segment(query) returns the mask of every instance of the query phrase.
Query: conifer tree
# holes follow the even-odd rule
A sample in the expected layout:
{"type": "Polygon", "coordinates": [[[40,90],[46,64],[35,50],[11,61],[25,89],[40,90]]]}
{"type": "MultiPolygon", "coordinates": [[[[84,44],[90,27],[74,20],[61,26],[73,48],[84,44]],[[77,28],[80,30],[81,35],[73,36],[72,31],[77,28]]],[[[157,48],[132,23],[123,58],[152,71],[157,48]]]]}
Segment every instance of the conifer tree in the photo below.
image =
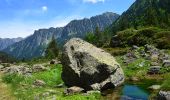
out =
{"type": "Polygon", "coordinates": [[[57,46],[56,40],[54,36],[53,36],[51,41],[48,46],[45,52],[45,54],[46,58],[51,59],[56,59],[54,58],[58,57],[59,53],[59,48],[57,46]]]}

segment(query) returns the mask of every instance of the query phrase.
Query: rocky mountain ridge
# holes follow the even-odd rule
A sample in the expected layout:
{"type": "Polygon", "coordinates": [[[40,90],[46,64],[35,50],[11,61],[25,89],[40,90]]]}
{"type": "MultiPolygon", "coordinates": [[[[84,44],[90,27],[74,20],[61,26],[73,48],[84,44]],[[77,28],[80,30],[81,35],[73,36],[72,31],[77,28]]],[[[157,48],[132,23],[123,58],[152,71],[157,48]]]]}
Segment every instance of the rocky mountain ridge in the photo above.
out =
{"type": "Polygon", "coordinates": [[[35,31],[34,34],[21,41],[17,43],[12,45],[5,49],[3,51],[15,57],[20,59],[25,58],[29,59],[31,58],[43,56],[44,54],[45,49],[50,41],[51,41],[53,35],[54,35],[59,45],[60,45],[64,44],[67,40],[73,37],[77,37],[82,38],[89,32],[93,32],[95,28],[95,27],[99,26],[101,30],[103,30],[114,22],[119,16],[119,15],[114,13],[108,12],[107,12],[97,16],[92,17],[89,19],[86,18],[81,20],[74,20],[72,21],[64,27],[57,28],[41,29],[35,31]]]}
{"type": "Polygon", "coordinates": [[[0,50],[2,50],[13,44],[22,40],[24,38],[19,37],[17,38],[0,38],[0,50]]]}

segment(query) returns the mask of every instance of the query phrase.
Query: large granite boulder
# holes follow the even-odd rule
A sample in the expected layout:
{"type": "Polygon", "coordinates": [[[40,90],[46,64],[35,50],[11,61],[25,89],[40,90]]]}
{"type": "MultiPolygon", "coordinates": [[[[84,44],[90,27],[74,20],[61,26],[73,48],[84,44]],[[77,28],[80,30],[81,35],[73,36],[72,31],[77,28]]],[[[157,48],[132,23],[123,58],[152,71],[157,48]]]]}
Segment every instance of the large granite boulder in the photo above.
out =
{"type": "Polygon", "coordinates": [[[159,91],[157,100],[170,100],[170,91],[159,91]]]}
{"type": "Polygon", "coordinates": [[[68,87],[76,86],[80,87],[86,90],[103,90],[116,87],[120,85],[124,82],[124,74],[122,69],[118,63],[116,62],[115,58],[108,53],[107,53],[103,50],[96,47],[91,44],[84,41],[78,38],[74,38],[70,40],[64,45],[64,49],[62,58],[63,70],[62,74],[62,78],[65,83],[65,85],[70,86],[68,87]]]}

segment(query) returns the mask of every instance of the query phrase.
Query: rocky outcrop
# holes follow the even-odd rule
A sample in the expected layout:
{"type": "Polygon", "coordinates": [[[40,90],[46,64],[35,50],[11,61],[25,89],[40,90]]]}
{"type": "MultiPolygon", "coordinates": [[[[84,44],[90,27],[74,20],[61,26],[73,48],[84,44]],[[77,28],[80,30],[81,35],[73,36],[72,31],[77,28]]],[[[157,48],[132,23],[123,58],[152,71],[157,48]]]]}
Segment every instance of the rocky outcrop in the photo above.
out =
{"type": "Polygon", "coordinates": [[[74,38],[70,40],[65,44],[62,58],[63,58],[62,62],[63,66],[62,78],[66,85],[70,87],[73,86],[77,86],[85,89],[86,90],[103,90],[116,87],[120,85],[124,82],[124,74],[122,69],[118,63],[116,62],[115,58],[101,49],[98,48],[78,38],[74,38]]]}

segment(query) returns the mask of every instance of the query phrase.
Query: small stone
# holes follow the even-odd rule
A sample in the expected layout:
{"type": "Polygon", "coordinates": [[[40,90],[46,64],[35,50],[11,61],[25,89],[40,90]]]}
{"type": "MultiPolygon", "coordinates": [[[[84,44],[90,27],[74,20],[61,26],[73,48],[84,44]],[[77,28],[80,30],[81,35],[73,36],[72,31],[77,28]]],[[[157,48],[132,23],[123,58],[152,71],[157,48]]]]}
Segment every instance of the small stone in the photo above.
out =
{"type": "Polygon", "coordinates": [[[159,63],[157,62],[151,62],[151,66],[159,66],[159,63]]]}
{"type": "Polygon", "coordinates": [[[84,91],[84,89],[80,87],[74,86],[73,87],[67,88],[64,92],[64,94],[68,95],[72,95],[76,93],[80,93],[84,91]]]}
{"type": "Polygon", "coordinates": [[[2,65],[0,65],[0,69],[3,69],[5,67],[2,65]]]}
{"type": "Polygon", "coordinates": [[[132,48],[134,50],[139,49],[139,47],[135,45],[133,45],[132,48]]]}
{"type": "Polygon", "coordinates": [[[35,86],[43,86],[47,84],[42,80],[35,80],[34,83],[35,86]]]}
{"type": "Polygon", "coordinates": [[[151,61],[156,62],[158,61],[159,55],[155,54],[154,54],[152,55],[151,56],[151,61]]]}
{"type": "Polygon", "coordinates": [[[164,60],[163,63],[163,67],[170,67],[170,60],[164,60]]]}
{"type": "Polygon", "coordinates": [[[151,66],[149,69],[148,74],[159,74],[161,67],[159,66],[151,66]]]}
{"type": "Polygon", "coordinates": [[[139,81],[139,78],[137,77],[132,77],[128,80],[136,82],[137,81],[139,81]]]}
{"type": "Polygon", "coordinates": [[[35,64],[37,65],[33,65],[32,70],[33,72],[37,72],[46,71],[48,69],[41,64],[35,64]]]}
{"type": "Polygon", "coordinates": [[[149,89],[154,90],[158,90],[162,87],[159,85],[153,85],[149,87],[149,89]]]}

